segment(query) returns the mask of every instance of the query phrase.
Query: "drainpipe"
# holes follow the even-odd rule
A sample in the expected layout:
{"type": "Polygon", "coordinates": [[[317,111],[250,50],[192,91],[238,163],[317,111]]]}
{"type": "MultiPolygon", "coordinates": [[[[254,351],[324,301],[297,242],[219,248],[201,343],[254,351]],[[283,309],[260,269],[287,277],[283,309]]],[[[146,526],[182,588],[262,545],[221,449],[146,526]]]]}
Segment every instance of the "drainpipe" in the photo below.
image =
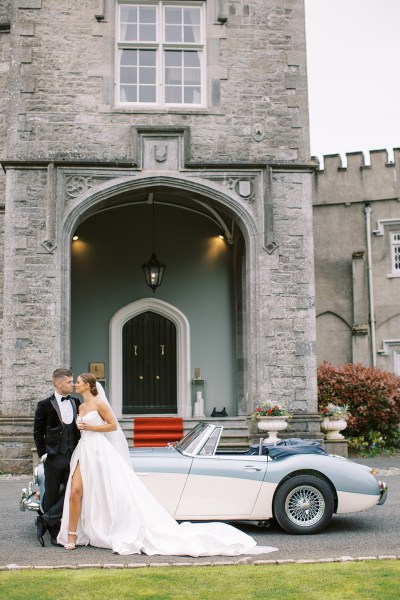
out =
{"type": "Polygon", "coordinates": [[[369,300],[369,317],[371,336],[372,367],[376,367],[376,345],[375,326],[374,301],[373,288],[372,265],[371,238],[370,215],[371,217],[372,207],[370,203],[366,203],[364,206],[366,230],[367,250],[367,268],[368,278],[369,300]]]}

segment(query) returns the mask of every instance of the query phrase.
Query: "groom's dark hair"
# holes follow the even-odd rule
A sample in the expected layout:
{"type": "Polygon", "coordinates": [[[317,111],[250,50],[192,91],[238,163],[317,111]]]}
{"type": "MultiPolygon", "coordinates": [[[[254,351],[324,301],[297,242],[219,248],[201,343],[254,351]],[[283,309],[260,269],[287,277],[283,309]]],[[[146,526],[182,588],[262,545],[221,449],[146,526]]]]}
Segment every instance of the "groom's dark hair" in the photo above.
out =
{"type": "Polygon", "coordinates": [[[53,371],[52,377],[53,383],[57,380],[62,378],[65,377],[72,377],[73,373],[68,369],[63,368],[59,368],[53,371]]]}

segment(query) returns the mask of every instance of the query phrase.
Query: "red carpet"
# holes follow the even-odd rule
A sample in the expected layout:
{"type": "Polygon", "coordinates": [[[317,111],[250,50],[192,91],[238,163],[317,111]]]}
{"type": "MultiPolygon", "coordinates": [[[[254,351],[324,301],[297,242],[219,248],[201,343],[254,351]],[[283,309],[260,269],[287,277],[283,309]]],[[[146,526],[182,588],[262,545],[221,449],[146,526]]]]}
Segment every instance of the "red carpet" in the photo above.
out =
{"type": "Polygon", "coordinates": [[[178,418],[158,417],[140,418],[134,417],[134,447],[166,446],[170,442],[179,441],[183,436],[183,418],[178,418]]]}

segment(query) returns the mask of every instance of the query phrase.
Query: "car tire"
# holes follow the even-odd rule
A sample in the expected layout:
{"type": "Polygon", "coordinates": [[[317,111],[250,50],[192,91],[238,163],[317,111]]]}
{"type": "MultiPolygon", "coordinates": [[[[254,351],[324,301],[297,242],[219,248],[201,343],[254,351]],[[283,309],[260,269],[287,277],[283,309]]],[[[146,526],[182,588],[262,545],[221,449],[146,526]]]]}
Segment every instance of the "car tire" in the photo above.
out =
{"type": "Polygon", "coordinates": [[[287,480],[279,487],[274,499],[273,506],[275,519],[283,529],[290,533],[303,535],[319,533],[327,527],[331,520],[334,510],[334,498],[330,487],[326,482],[313,475],[297,475],[287,480]]]}

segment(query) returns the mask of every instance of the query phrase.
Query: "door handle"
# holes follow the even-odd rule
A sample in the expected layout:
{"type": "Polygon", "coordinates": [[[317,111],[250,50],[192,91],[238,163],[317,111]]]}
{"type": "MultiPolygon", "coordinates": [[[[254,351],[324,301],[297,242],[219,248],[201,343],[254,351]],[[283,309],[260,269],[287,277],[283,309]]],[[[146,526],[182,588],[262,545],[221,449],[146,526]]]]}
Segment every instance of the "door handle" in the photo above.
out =
{"type": "Polygon", "coordinates": [[[138,346],[136,345],[132,346],[134,347],[134,355],[137,356],[137,350],[138,346]]]}
{"type": "Polygon", "coordinates": [[[252,465],[247,465],[243,468],[246,470],[255,471],[261,471],[261,468],[256,467],[252,465]]]}
{"type": "Polygon", "coordinates": [[[161,349],[161,355],[164,355],[165,351],[164,353],[165,345],[160,345],[161,349]]]}

